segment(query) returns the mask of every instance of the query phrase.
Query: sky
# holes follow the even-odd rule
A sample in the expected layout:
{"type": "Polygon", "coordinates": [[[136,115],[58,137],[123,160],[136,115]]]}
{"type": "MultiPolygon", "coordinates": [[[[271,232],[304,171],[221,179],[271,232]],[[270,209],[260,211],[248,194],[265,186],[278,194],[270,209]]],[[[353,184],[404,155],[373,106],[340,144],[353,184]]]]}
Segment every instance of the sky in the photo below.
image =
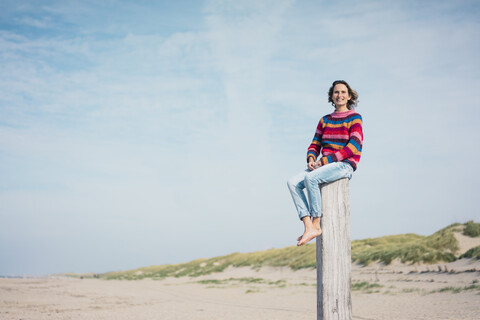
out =
{"type": "Polygon", "coordinates": [[[362,158],[350,184],[352,240],[402,233],[430,234],[454,222],[480,221],[480,214],[475,198],[480,192],[478,120],[480,116],[477,94],[480,86],[480,2],[472,0],[448,1],[429,0],[423,1],[320,1],[304,0],[186,1],[0,0],[0,275],[40,275],[69,272],[102,272],[181,262],[239,252],[249,252],[294,245],[303,229],[286,186],[286,180],[306,167],[306,153],[319,119],[334,110],[327,100],[328,89],[334,80],[344,79],[360,94],[357,112],[363,116],[364,142],[362,158]]]}

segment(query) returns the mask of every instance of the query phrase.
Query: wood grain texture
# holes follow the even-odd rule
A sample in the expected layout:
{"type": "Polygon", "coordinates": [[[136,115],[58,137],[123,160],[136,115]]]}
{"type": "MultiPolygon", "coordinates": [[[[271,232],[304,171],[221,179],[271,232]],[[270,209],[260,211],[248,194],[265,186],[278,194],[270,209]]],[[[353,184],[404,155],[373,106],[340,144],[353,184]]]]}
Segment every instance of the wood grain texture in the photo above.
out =
{"type": "Polygon", "coordinates": [[[352,320],[351,285],[351,258],[350,225],[349,180],[345,178],[328,184],[321,185],[322,205],[322,213],[321,226],[323,231],[321,236],[317,237],[316,242],[317,272],[317,320],[352,320]]]}

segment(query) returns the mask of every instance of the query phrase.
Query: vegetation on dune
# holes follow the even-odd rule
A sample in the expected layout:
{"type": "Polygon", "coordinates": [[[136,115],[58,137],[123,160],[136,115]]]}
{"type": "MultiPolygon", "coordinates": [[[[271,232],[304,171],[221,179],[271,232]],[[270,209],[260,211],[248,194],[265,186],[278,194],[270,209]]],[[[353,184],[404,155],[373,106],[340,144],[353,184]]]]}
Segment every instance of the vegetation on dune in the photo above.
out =
{"type": "Polygon", "coordinates": [[[456,260],[455,254],[458,250],[458,242],[454,235],[454,231],[459,231],[457,227],[462,226],[459,224],[453,224],[429,236],[422,236],[414,234],[406,234],[382,237],[378,238],[352,241],[352,261],[357,262],[363,265],[367,265],[374,261],[379,261],[389,265],[393,260],[398,259],[403,263],[433,263],[441,261],[446,262],[451,262],[456,260]]]}
{"type": "Polygon", "coordinates": [[[223,256],[206,259],[200,259],[185,263],[174,265],[166,265],[146,267],[134,270],[117,272],[112,272],[100,275],[101,278],[108,279],[118,279],[135,280],[145,278],[161,279],[167,277],[176,277],[189,276],[194,277],[223,271],[230,266],[235,267],[250,267],[257,269],[267,266],[276,267],[289,267],[294,270],[305,268],[315,268],[315,244],[309,244],[302,247],[289,247],[249,253],[235,253],[223,256]]]}
{"type": "Polygon", "coordinates": [[[479,259],[480,261],[480,246],[479,246],[472,248],[466,252],[462,255],[461,254],[460,258],[470,258],[479,259]]]}
{"type": "Polygon", "coordinates": [[[363,265],[367,265],[374,261],[379,261],[389,265],[393,260],[398,258],[402,263],[416,263],[421,262],[425,263],[448,262],[454,261],[458,258],[473,258],[480,259],[480,246],[472,248],[460,256],[455,255],[458,251],[458,242],[453,234],[456,232],[472,237],[480,237],[480,224],[473,221],[469,221],[463,224],[455,223],[427,237],[414,234],[409,234],[389,236],[371,239],[352,241],[352,261],[357,262],[363,265]]]}
{"type": "MultiPolygon", "coordinates": [[[[263,267],[288,267],[294,270],[316,267],[316,253],[315,242],[301,247],[294,246],[250,253],[233,253],[228,255],[206,259],[198,259],[190,262],[172,265],[165,265],[146,267],[127,271],[111,272],[94,276],[105,279],[115,279],[136,280],[145,278],[160,279],[168,277],[181,277],[186,276],[195,277],[224,271],[229,267],[250,267],[254,269],[259,269],[263,267]]],[[[352,241],[352,261],[365,265],[378,261],[388,265],[397,258],[404,263],[425,263],[450,262],[457,259],[458,243],[453,232],[464,232],[468,229],[469,235],[476,234],[469,230],[476,230],[480,224],[470,221],[464,224],[453,224],[429,236],[424,236],[413,234],[404,234],[352,241]]],[[[459,258],[480,258],[480,246],[470,250],[459,258]]]]}
{"type": "Polygon", "coordinates": [[[465,228],[463,232],[464,235],[472,237],[479,237],[480,235],[480,223],[476,223],[472,221],[467,221],[469,222],[465,223],[465,228]]]}

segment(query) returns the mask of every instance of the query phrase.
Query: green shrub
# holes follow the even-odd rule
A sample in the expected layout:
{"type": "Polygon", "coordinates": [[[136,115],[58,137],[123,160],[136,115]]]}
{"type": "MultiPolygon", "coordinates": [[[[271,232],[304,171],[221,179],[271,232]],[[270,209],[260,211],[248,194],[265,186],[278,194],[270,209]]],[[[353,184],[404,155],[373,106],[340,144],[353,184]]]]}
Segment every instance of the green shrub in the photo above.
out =
{"type": "Polygon", "coordinates": [[[465,230],[464,228],[463,234],[471,237],[479,237],[480,235],[480,223],[475,223],[472,221],[467,221],[469,222],[465,223],[465,230]]]}

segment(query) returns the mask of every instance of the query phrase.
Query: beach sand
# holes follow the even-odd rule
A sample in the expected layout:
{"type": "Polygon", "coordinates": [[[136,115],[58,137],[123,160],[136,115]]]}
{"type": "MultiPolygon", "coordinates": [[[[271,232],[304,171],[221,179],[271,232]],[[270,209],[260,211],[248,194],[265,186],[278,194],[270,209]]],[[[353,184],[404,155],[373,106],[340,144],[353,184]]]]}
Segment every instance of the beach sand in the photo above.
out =
{"type": "MultiPolygon", "coordinates": [[[[0,320],[38,319],[233,319],[316,319],[316,270],[295,271],[285,268],[264,268],[258,271],[247,268],[230,268],[224,272],[196,278],[170,278],[159,280],[120,281],[116,280],[82,279],[61,276],[21,279],[0,278],[0,320]]],[[[480,260],[462,259],[452,263],[429,265],[406,265],[396,262],[388,266],[373,264],[366,267],[352,265],[353,301],[353,319],[480,319],[480,260]]]]}

